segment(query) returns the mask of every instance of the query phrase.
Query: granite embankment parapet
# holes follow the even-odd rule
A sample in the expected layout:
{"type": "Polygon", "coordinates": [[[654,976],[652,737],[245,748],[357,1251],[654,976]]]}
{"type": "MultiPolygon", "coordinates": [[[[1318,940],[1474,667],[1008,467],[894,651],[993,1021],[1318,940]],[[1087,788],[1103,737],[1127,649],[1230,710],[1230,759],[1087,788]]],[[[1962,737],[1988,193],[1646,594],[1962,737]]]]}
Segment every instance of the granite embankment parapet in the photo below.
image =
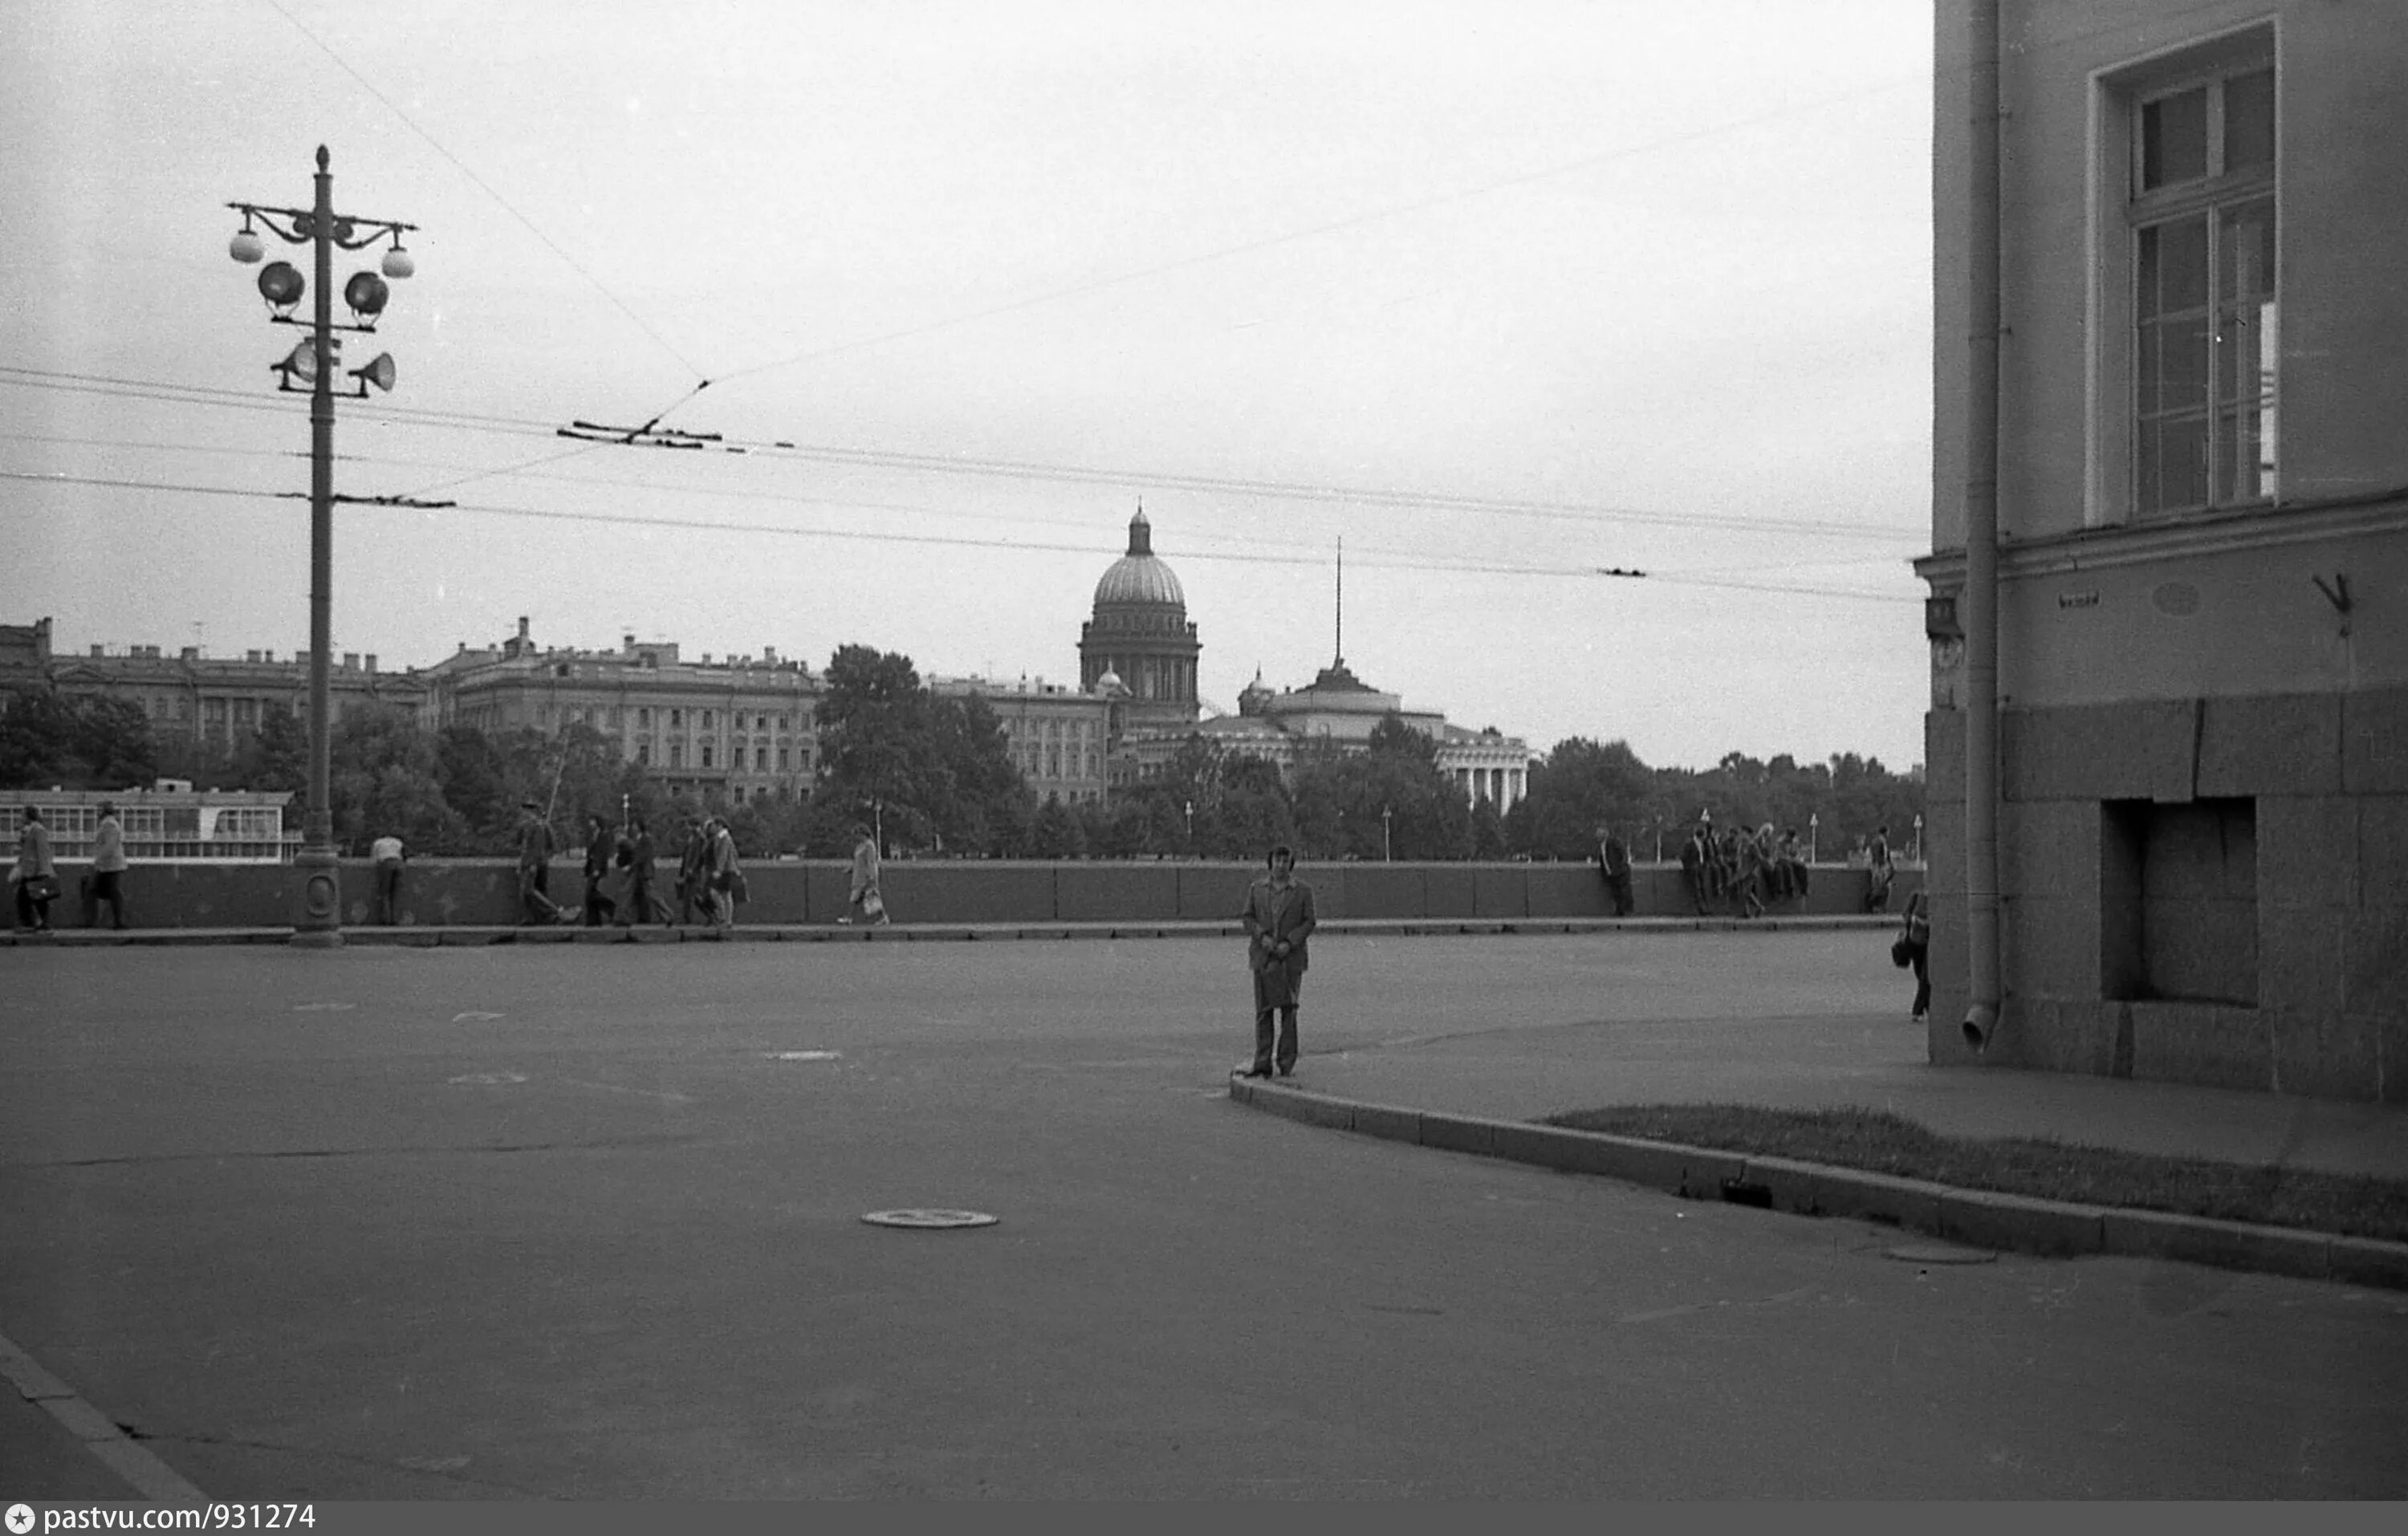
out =
{"type": "MultiPolygon", "coordinates": [[[[342,929],[343,943],[361,946],[455,947],[538,944],[999,941],[1242,937],[1241,924],[1226,919],[997,923],[916,923],[869,926],[835,924],[740,924],[725,930],[702,925],[587,927],[569,924],[354,926],[342,929]]],[[[1319,925],[1323,933],[1379,936],[1557,935],[1618,931],[1885,931],[1897,926],[1893,915],[1786,915],[1750,919],[1727,917],[1329,919],[1319,925]]],[[[292,926],[254,926],[136,928],[58,927],[45,933],[0,933],[0,947],[139,947],[288,943],[294,935],[292,926]]]]}
{"type": "MultiPolygon", "coordinates": [[[[940,926],[1220,922],[1236,917],[1261,866],[1252,862],[1076,860],[895,860],[883,870],[882,892],[896,919],[940,926]]],[[[1382,863],[1307,864],[1298,871],[1313,885],[1322,918],[1492,922],[1607,918],[1612,907],[1598,867],[1573,863],[1382,863]]],[[[290,865],[137,863],[124,885],[131,917],[145,929],[273,929],[293,925],[300,886],[290,865]]],[[[453,928],[510,926],[520,914],[515,867],[505,861],[425,859],[406,866],[399,901],[399,926],[453,928]]],[[[832,925],[849,907],[851,865],[833,859],[780,859],[748,865],[744,926],[832,925]]],[[[1870,876],[1863,868],[1814,866],[1808,892],[1773,904],[1772,917],[1841,916],[1863,912],[1870,876]]],[[[1695,913],[1676,866],[1644,866],[1634,871],[1635,915],[1664,918],[1695,913]]],[[[339,916],[346,927],[365,927],[375,916],[376,871],[364,860],[339,864],[339,916]]],[[[84,866],[61,865],[64,897],[50,908],[53,924],[80,924],[88,915],[79,897],[84,866]]],[[[551,899],[574,909],[582,901],[583,881],[578,865],[556,861],[548,871],[551,899]]],[[[1900,869],[1893,892],[1893,910],[1921,882],[1920,870],[1900,869]]],[[[656,898],[674,899],[674,866],[663,864],[652,885],[656,898]]]]}

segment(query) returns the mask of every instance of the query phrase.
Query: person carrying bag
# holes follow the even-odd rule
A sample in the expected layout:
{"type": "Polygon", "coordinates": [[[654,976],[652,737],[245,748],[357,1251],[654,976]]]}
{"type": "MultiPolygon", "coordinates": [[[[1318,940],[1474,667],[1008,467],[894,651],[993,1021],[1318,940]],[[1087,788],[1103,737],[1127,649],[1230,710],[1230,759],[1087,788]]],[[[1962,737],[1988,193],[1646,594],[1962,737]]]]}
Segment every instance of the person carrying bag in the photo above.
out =
{"type": "Polygon", "coordinates": [[[16,863],[9,877],[14,887],[17,926],[20,931],[50,932],[49,904],[59,897],[61,889],[52,857],[50,835],[36,806],[22,808],[16,863]]]}
{"type": "Polygon", "coordinates": [[[1931,993],[1928,972],[1929,925],[1927,894],[1919,888],[1908,897],[1899,932],[1892,943],[1893,963],[1902,969],[1912,968],[1917,983],[1911,1011],[1911,1021],[1920,1023],[1926,1020],[1931,993]]]}

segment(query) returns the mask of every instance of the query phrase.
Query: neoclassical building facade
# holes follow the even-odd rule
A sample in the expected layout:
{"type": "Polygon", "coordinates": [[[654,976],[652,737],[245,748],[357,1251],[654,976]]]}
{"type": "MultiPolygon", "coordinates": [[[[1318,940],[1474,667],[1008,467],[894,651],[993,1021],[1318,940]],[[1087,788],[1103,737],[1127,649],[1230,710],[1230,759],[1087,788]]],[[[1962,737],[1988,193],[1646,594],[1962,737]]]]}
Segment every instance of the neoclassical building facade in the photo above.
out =
{"type": "Polygon", "coordinates": [[[551,735],[582,723],[619,745],[623,758],[642,768],[668,792],[713,799],[799,799],[807,796],[816,772],[818,681],[803,664],[766,649],[762,654],[682,661],[676,641],[639,642],[629,633],[616,651],[538,648],[523,616],[516,634],[487,649],[461,649],[420,674],[426,687],[422,719],[432,727],[462,723],[491,733],[528,727],[551,735]]]}

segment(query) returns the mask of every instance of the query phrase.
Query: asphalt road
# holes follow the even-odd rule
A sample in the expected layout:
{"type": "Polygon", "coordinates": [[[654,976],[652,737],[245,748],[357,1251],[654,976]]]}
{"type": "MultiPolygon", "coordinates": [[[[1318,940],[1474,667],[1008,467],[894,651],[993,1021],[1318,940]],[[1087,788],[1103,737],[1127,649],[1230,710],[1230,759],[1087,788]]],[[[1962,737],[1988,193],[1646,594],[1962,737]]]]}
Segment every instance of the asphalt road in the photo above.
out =
{"type": "MultiPolygon", "coordinates": [[[[1240,949],[1213,940],[11,953],[0,962],[0,1331],[218,1499],[1015,1497],[1893,1498],[2408,1497],[2408,1296],[2123,1260],[1901,1263],[1894,1231],[1753,1211],[1306,1127],[1230,1105],[1225,1074],[1251,1047],[1240,949]],[[972,1208],[1002,1218],[978,1231],[886,1231],[859,1218],[895,1207],[972,1208]]],[[[1702,1020],[1759,1019],[1767,1041],[1882,1029],[1910,1056],[1894,973],[1856,935],[1727,934],[1316,940],[1303,1064],[1586,1023],[1604,1052],[1702,1020]]],[[[0,1497],[50,1495],[0,1474],[0,1497]]]]}

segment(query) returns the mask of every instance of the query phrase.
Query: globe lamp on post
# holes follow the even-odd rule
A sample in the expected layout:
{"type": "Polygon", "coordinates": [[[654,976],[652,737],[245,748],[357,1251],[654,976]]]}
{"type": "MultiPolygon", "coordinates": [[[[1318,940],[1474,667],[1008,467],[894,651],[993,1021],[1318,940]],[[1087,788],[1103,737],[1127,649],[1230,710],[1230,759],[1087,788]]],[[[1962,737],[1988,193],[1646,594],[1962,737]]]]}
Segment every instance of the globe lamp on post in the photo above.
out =
{"type": "MultiPolygon", "coordinates": [[[[303,947],[330,948],[341,944],[341,904],[331,807],[330,709],[334,378],[340,357],[338,331],[372,332],[391,294],[382,276],[356,273],[341,291],[353,323],[339,325],[332,315],[334,251],[358,251],[379,240],[392,241],[383,263],[384,277],[404,278],[415,269],[399,238],[416,225],[336,214],[329,152],[321,145],[316,153],[315,196],[308,208],[231,202],[244,222],[226,248],[233,262],[247,266],[259,263],[265,251],[260,226],[286,244],[309,247],[314,273],[308,279],[289,261],[268,263],[255,280],[274,323],[307,327],[306,337],[287,356],[271,366],[281,392],[309,394],[311,421],[309,759],[303,846],[294,862],[303,881],[293,941],[303,947]],[[315,298],[307,320],[294,312],[306,295],[315,298]]],[[[370,385],[390,391],[395,375],[390,353],[351,373],[353,397],[365,397],[370,385]]]]}

